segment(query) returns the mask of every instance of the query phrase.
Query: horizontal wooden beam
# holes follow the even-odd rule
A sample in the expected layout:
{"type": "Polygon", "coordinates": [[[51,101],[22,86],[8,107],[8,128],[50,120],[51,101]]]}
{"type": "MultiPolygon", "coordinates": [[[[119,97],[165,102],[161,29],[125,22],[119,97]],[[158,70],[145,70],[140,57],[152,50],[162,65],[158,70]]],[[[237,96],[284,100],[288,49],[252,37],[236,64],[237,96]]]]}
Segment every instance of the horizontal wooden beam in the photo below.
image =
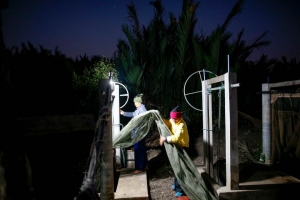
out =
{"type": "Polygon", "coordinates": [[[204,81],[206,81],[206,85],[211,85],[215,83],[218,83],[224,81],[224,75],[219,75],[221,76],[214,77],[207,80],[204,81]]]}
{"type": "Polygon", "coordinates": [[[292,80],[294,81],[281,82],[275,83],[271,83],[269,84],[269,88],[279,87],[290,86],[296,85],[300,85],[300,80],[292,80]]]}

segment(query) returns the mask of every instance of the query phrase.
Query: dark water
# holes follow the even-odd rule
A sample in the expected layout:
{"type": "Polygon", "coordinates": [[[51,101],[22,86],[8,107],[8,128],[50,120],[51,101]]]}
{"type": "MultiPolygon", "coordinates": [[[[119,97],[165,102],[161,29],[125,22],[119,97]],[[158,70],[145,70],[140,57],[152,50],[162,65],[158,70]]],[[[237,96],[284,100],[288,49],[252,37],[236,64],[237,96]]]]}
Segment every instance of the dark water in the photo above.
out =
{"type": "Polygon", "coordinates": [[[76,133],[55,134],[36,137],[27,138],[25,142],[26,143],[25,147],[32,171],[32,175],[35,195],[37,200],[59,199],[70,200],[77,196],[84,177],[84,172],[88,170],[88,162],[90,154],[90,150],[95,132],[74,132],[76,133]]]}

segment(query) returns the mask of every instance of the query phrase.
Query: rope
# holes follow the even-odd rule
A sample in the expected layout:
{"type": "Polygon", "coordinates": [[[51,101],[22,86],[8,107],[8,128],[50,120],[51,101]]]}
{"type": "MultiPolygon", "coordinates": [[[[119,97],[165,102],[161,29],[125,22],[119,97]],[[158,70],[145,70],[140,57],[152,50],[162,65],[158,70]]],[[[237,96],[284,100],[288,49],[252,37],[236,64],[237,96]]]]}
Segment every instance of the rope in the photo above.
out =
{"type": "MultiPolygon", "coordinates": [[[[222,95],[221,91],[225,89],[224,85],[222,82],[220,87],[212,88],[207,88],[208,95],[209,94],[214,90],[219,90],[218,95],[219,100],[218,109],[218,125],[217,138],[218,142],[217,149],[217,156],[216,167],[217,173],[216,180],[219,184],[220,180],[219,181],[220,167],[219,157],[220,153],[220,138],[221,120],[221,99],[222,95]]],[[[208,131],[212,131],[214,130],[202,129],[208,131]]]]}
{"type": "MultiPolygon", "coordinates": [[[[101,154],[100,150],[101,148],[100,143],[104,143],[103,142],[102,140],[105,128],[105,124],[111,117],[111,107],[112,101],[110,100],[111,98],[110,84],[107,84],[106,87],[105,92],[104,105],[101,109],[99,115],[100,113],[100,115],[96,124],[94,140],[90,152],[91,153],[89,162],[89,167],[85,178],[83,181],[82,186],[78,195],[75,199],[78,200],[100,200],[94,181],[95,177],[95,172],[96,165],[99,160],[103,158],[98,159],[101,154]]],[[[109,79],[111,80],[112,77],[110,72],[109,79]]]]}
{"type": "Polygon", "coordinates": [[[100,142],[104,143],[103,142],[103,141],[99,139],[99,135],[98,134],[99,128],[102,122],[103,123],[109,120],[110,120],[111,116],[111,113],[108,107],[104,107],[101,109],[101,113],[102,113],[99,117],[97,121],[96,126],[94,140],[91,146],[90,153],[90,158],[92,155],[96,144],[98,144],[100,142]]]}
{"type": "Polygon", "coordinates": [[[218,129],[217,133],[218,139],[217,154],[217,181],[219,184],[220,180],[219,178],[220,172],[220,163],[218,161],[219,161],[220,149],[220,137],[221,121],[221,95],[222,97],[221,88],[223,87],[220,87],[220,89],[218,93],[219,101],[219,105],[218,103],[219,108],[218,113],[219,113],[218,120],[218,129]]]}
{"type": "MultiPolygon", "coordinates": [[[[222,93],[221,95],[221,91],[220,89],[218,94],[219,100],[219,110],[218,125],[218,129],[219,131],[221,128],[221,99],[222,93]]],[[[218,148],[218,156],[220,152],[220,140],[219,135],[220,135],[218,130],[218,142],[219,142],[218,145],[219,143],[218,148]]]]}

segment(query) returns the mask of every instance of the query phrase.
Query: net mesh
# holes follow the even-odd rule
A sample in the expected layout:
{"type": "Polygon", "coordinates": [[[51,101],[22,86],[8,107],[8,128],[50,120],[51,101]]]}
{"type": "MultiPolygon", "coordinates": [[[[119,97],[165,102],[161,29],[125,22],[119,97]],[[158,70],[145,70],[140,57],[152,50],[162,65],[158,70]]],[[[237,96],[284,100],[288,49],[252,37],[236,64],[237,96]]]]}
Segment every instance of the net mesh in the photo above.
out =
{"type": "MultiPolygon", "coordinates": [[[[169,160],[175,175],[184,191],[190,199],[216,200],[216,198],[210,193],[205,184],[199,172],[190,158],[184,149],[180,148],[173,144],[169,144],[165,143],[164,146],[166,150],[169,160]]],[[[152,124],[156,123],[160,136],[170,136],[171,132],[165,124],[159,113],[159,111],[155,110],[150,110],[131,119],[129,122],[113,140],[113,145],[118,147],[125,148],[130,146],[144,138],[147,134],[150,129],[152,124]],[[136,132],[135,133],[135,138],[132,137],[132,131],[136,132]]]]}
{"type": "Polygon", "coordinates": [[[272,152],[271,163],[279,163],[283,161],[283,157],[287,155],[291,157],[295,157],[300,160],[300,100],[299,96],[283,97],[278,97],[272,98],[272,152]]]}

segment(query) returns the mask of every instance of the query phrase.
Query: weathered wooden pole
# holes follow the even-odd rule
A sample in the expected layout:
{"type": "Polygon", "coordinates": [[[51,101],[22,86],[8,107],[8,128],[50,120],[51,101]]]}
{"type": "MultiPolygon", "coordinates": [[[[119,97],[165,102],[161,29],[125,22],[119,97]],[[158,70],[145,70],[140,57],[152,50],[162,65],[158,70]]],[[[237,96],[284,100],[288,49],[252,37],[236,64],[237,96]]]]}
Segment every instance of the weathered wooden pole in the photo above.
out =
{"type": "Polygon", "coordinates": [[[114,152],[112,142],[112,113],[111,111],[113,99],[111,94],[113,90],[114,85],[115,84],[111,83],[112,74],[110,73],[109,77],[109,81],[107,84],[105,94],[105,99],[104,106],[106,106],[108,110],[107,109],[107,114],[105,115],[105,119],[101,119],[101,122],[104,122],[105,126],[99,131],[103,131],[103,134],[102,141],[99,137],[99,141],[103,144],[101,148],[99,153],[100,159],[100,190],[101,200],[110,200],[114,199],[114,152]]]}
{"type": "Polygon", "coordinates": [[[262,84],[262,154],[264,155],[265,159],[265,163],[270,164],[271,160],[270,157],[271,159],[271,99],[270,88],[268,83],[264,83],[266,84],[262,84]]]}

